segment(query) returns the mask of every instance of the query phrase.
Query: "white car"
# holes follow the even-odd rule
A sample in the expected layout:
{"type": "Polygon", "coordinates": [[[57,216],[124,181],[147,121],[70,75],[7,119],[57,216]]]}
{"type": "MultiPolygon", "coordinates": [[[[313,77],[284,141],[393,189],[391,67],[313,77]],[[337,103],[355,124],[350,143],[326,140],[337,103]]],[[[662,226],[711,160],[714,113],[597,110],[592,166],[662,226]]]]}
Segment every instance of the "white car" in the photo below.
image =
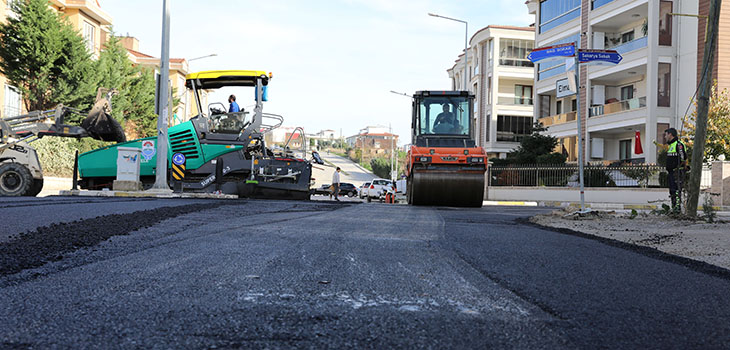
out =
{"type": "Polygon", "coordinates": [[[373,179],[371,184],[367,190],[367,196],[366,196],[368,200],[373,199],[373,198],[378,199],[382,192],[386,187],[392,189],[393,187],[393,183],[391,180],[383,179],[373,179]]]}

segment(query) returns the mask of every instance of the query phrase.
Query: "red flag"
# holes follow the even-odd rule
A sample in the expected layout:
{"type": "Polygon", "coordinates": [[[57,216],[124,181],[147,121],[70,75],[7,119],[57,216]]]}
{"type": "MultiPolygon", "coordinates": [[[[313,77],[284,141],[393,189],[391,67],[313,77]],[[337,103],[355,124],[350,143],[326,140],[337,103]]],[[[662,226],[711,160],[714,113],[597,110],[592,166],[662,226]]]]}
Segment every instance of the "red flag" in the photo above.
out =
{"type": "Polygon", "coordinates": [[[635,145],[634,149],[634,153],[638,155],[641,154],[643,154],[643,150],[639,131],[636,131],[635,134],[635,140],[634,145],[635,145]]]}

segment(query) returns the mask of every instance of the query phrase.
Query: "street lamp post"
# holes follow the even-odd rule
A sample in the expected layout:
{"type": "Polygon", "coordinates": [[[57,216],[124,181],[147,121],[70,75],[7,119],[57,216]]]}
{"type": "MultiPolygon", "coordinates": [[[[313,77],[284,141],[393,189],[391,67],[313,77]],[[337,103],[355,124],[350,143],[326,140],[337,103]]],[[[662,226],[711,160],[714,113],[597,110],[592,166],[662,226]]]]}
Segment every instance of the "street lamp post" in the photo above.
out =
{"type": "Polygon", "coordinates": [[[465,54],[464,67],[464,73],[463,78],[464,84],[464,91],[468,91],[468,74],[467,70],[468,60],[468,23],[465,21],[449,17],[438,15],[439,14],[428,13],[429,16],[441,18],[462,23],[465,24],[465,46],[464,50],[465,54]]]}

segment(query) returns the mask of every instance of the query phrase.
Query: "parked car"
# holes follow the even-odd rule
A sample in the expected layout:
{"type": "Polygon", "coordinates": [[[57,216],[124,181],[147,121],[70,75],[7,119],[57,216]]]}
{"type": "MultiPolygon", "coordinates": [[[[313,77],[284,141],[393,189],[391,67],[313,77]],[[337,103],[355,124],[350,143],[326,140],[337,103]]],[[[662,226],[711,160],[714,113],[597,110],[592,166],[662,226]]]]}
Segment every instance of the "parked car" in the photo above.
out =
{"type": "Polygon", "coordinates": [[[340,183],[340,188],[339,195],[342,196],[354,197],[358,194],[358,190],[356,186],[350,183],[340,183]]]}
{"type": "Polygon", "coordinates": [[[373,199],[378,199],[383,192],[383,190],[392,189],[394,185],[392,181],[387,179],[374,179],[369,187],[367,192],[367,196],[366,196],[368,200],[373,199]]]}
{"type": "Polygon", "coordinates": [[[360,199],[362,199],[366,197],[368,192],[368,188],[369,188],[371,184],[370,182],[366,182],[359,188],[359,192],[358,194],[360,199]]]}
{"type": "Polygon", "coordinates": [[[328,195],[332,192],[330,192],[330,188],[331,184],[324,184],[319,187],[312,190],[313,191],[312,194],[315,195],[328,195]]]}

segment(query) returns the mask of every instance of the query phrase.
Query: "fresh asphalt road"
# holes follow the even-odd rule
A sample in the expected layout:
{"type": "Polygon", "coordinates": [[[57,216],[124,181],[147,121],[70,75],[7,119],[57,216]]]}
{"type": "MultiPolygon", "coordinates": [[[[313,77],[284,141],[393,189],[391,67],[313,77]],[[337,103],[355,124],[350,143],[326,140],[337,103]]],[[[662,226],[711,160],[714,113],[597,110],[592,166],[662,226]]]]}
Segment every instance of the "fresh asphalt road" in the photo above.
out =
{"type": "MultiPolygon", "coordinates": [[[[159,217],[160,222],[68,253],[37,268],[0,276],[0,348],[431,348],[436,349],[459,348],[730,348],[730,275],[669,257],[570,234],[540,229],[517,220],[544,210],[539,208],[493,207],[478,209],[433,208],[368,204],[240,200],[214,203],[208,208],[169,218],[159,217]]],[[[59,210],[68,203],[46,203],[41,207],[29,206],[26,217],[0,207],[3,222],[13,225],[59,210]]],[[[79,205],[76,210],[103,213],[120,202],[98,202],[92,207],[79,205]]],[[[161,207],[188,206],[187,202],[156,200],[147,202],[161,207]]],[[[132,223],[144,214],[128,210],[123,218],[132,223]]]]}

